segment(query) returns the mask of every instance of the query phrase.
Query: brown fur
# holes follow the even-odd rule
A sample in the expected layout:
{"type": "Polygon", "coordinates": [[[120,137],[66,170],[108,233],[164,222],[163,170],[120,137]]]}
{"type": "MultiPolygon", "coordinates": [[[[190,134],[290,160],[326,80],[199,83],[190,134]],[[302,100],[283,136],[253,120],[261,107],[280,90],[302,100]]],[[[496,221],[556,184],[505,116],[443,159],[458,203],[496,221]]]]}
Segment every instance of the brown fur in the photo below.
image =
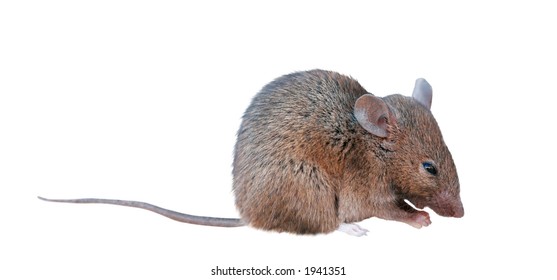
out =
{"type": "Polygon", "coordinates": [[[360,126],[353,115],[354,105],[358,97],[368,93],[356,80],[338,73],[320,70],[315,70],[284,75],[266,86],[256,95],[245,113],[238,134],[233,167],[234,180],[233,185],[237,206],[243,221],[252,226],[260,229],[301,233],[326,233],[337,229],[341,223],[350,223],[373,217],[402,221],[418,227],[430,219],[426,212],[415,210],[402,200],[407,199],[419,207],[429,206],[441,215],[460,216],[463,211],[460,203],[458,181],[454,164],[435,121],[429,110],[408,97],[394,95],[383,98],[389,109],[388,135],[385,139],[371,134],[360,126]],[[423,160],[434,160],[441,173],[435,178],[420,169],[423,160]]]}

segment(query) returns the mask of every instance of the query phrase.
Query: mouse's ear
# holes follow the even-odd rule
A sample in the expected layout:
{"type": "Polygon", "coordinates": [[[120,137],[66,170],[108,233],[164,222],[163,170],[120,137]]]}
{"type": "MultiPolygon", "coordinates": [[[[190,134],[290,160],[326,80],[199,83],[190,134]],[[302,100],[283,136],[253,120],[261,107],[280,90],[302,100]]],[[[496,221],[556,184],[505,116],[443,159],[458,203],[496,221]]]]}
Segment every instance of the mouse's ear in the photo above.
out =
{"type": "Polygon", "coordinates": [[[361,126],[366,130],[374,135],[378,136],[383,138],[388,136],[388,130],[387,130],[389,119],[389,111],[387,106],[383,100],[370,94],[364,94],[356,100],[354,111],[354,115],[361,126]]]}
{"type": "Polygon", "coordinates": [[[415,87],[413,91],[412,97],[419,103],[421,104],[428,109],[432,108],[431,107],[432,101],[432,88],[430,84],[424,79],[422,78],[418,78],[415,83],[415,87]]]}

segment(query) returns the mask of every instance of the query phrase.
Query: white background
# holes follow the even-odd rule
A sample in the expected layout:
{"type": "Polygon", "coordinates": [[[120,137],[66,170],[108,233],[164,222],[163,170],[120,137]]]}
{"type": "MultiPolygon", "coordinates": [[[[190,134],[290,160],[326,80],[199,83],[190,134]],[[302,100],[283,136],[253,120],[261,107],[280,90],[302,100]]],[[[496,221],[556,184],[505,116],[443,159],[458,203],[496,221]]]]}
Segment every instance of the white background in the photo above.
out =
{"type": "MultiPolygon", "coordinates": [[[[390,4],[372,4],[367,1],[205,1],[201,4],[186,4],[178,1],[3,1],[0,5],[0,279],[289,279],[285,277],[218,277],[209,275],[214,267],[262,267],[303,269],[307,266],[345,266],[346,279],[463,279],[490,278],[555,279],[555,215],[555,105],[557,60],[555,5],[536,1],[466,1],[456,5],[443,1],[382,1],[390,4]],[[426,77],[434,89],[433,110],[458,167],[466,215],[463,219],[443,218],[432,213],[433,225],[419,231],[405,224],[372,218],[359,223],[370,231],[367,237],[357,238],[341,233],[313,236],[270,233],[248,228],[212,228],[178,223],[142,210],[103,205],[50,204],[36,199],[37,195],[55,198],[97,197],[141,200],[190,214],[237,217],[230,185],[233,147],[243,111],[261,87],[282,74],[316,68],[330,69],[353,76],[369,91],[379,96],[395,93],[410,94],[416,77],[426,77]]],[[[294,279],[321,279],[299,274],[294,279]]]]}

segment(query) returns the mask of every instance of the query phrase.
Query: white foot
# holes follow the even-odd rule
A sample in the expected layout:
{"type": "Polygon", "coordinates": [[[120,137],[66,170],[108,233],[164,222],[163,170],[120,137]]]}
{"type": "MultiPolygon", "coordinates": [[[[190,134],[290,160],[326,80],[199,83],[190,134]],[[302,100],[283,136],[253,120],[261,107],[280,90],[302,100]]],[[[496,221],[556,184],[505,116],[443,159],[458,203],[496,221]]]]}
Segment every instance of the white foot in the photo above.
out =
{"type": "Polygon", "coordinates": [[[368,230],[365,229],[356,224],[352,223],[350,224],[342,223],[337,230],[348,234],[354,236],[360,237],[366,235],[367,235],[368,230]]]}

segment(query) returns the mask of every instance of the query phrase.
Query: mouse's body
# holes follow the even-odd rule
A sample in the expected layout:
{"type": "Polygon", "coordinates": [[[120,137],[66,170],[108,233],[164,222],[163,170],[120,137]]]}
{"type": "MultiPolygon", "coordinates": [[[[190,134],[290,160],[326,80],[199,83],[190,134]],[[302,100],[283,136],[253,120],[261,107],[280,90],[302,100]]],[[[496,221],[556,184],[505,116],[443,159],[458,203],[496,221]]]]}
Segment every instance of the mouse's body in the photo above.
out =
{"type": "MultiPolygon", "coordinates": [[[[233,189],[241,219],[215,221],[210,218],[185,215],[181,221],[200,224],[223,226],[237,226],[245,224],[261,229],[304,234],[326,233],[339,229],[357,235],[365,234],[365,230],[349,224],[373,217],[404,222],[418,228],[431,223],[427,212],[414,209],[404,201],[411,201],[418,208],[429,207],[442,216],[462,217],[464,213],[459,194],[459,184],[455,166],[430,109],[432,93],[429,85],[424,79],[418,79],[412,97],[392,95],[381,98],[371,95],[354,79],[334,72],[314,70],[285,75],[268,84],[254,97],[243,118],[235,148],[233,168],[233,189]]],[[[90,200],[55,200],[63,202],[83,202],[108,203],[142,208],[181,220],[171,215],[182,213],[160,213],[168,210],[139,202],[129,203],[124,201],[90,200]]]]}
{"type": "Polygon", "coordinates": [[[300,233],[319,233],[335,231],[341,223],[353,223],[372,217],[402,221],[417,227],[428,225],[429,219],[426,212],[416,211],[404,202],[405,198],[417,205],[431,207],[442,215],[461,216],[463,211],[460,203],[457,174],[449,152],[442,140],[440,131],[429,109],[411,97],[393,95],[382,98],[387,108],[381,108],[381,99],[374,97],[370,110],[383,110],[374,118],[381,118],[385,125],[383,131],[373,132],[365,129],[361,122],[367,121],[373,124],[376,120],[358,120],[355,111],[356,100],[369,93],[355,80],[334,72],[315,70],[286,75],[270,83],[255,97],[244,115],[235,150],[233,174],[236,204],[244,221],[257,228],[300,233]],[[425,161],[435,162],[439,167],[437,176],[421,171],[425,161]],[[441,201],[437,202],[439,190],[449,192],[441,201]]]}

